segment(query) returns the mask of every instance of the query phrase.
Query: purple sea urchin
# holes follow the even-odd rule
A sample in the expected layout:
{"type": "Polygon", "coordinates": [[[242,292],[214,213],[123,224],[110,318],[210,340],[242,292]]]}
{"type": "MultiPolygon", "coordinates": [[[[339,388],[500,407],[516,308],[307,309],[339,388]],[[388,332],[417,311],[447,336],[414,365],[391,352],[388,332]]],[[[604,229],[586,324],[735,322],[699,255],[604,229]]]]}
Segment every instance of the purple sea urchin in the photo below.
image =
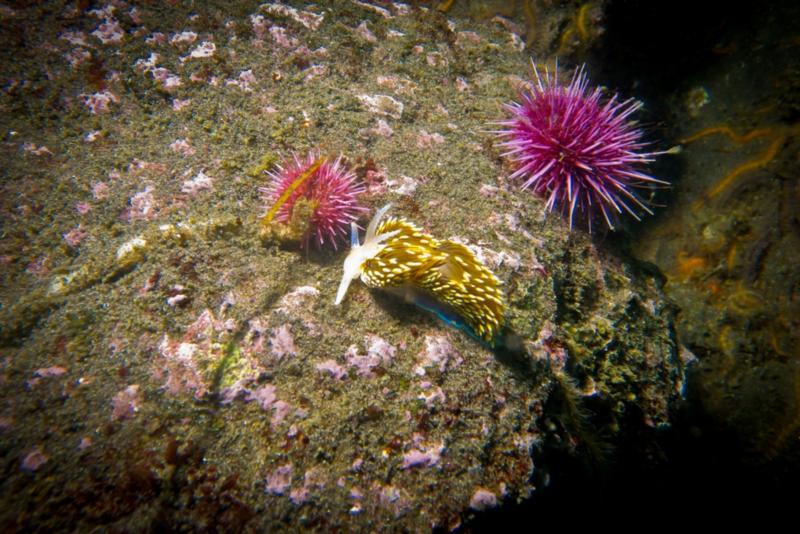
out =
{"type": "Polygon", "coordinates": [[[357,198],[366,188],[343,163],[341,156],[332,161],[315,151],[310,151],[303,160],[296,153],[268,173],[271,182],[265,187],[260,188],[267,209],[262,222],[266,229],[277,223],[284,226],[280,236],[301,240],[302,247],[306,249],[312,240],[319,248],[328,242],[336,249],[338,239],[347,235],[348,226],[366,209],[358,204],[357,198]]]}
{"type": "Polygon", "coordinates": [[[504,128],[496,133],[505,140],[499,145],[506,149],[503,155],[509,157],[517,167],[511,178],[523,180],[522,186],[545,198],[548,211],[558,210],[567,212],[571,228],[576,213],[585,218],[591,232],[592,218],[601,213],[609,228],[613,230],[616,217],[626,211],[639,221],[638,209],[652,214],[645,201],[635,194],[635,189],[669,184],[641,172],[641,167],[663,152],[647,152],[642,137],[643,133],[629,117],[642,106],[632,99],[619,102],[616,94],[604,101],[601,88],[588,89],[588,80],[583,67],[578,69],[567,87],[558,83],[558,68],[552,77],[547,69],[542,77],[534,64],[533,69],[536,80],[532,90],[521,93],[521,103],[505,104],[512,117],[498,123],[504,128]]]}

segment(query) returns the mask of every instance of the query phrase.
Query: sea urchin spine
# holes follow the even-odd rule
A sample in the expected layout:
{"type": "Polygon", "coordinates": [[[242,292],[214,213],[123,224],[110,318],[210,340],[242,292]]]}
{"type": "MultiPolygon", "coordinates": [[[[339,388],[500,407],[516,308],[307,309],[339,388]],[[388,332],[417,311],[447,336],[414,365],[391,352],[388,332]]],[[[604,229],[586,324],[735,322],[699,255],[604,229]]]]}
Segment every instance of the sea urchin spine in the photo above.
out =
{"type": "Polygon", "coordinates": [[[625,211],[639,221],[639,210],[652,214],[646,202],[634,190],[669,184],[641,172],[641,168],[663,152],[645,152],[646,143],[642,141],[643,132],[629,117],[641,107],[640,103],[632,99],[619,102],[616,94],[603,102],[602,88],[588,89],[588,80],[583,67],[578,69],[567,86],[558,84],[558,67],[552,77],[547,69],[542,77],[534,64],[535,83],[530,91],[522,91],[521,102],[504,105],[512,117],[498,123],[503,129],[495,132],[503,139],[504,157],[509,157],[517,168],[510,178],[522,180],[522,187],[546,199],[547,211],[559,210],[567,214],[571,228],[576,213],[585,218],[590,232],[593,218],[600,213],[610,229],[614,230],[614,220],[625,211]]]}

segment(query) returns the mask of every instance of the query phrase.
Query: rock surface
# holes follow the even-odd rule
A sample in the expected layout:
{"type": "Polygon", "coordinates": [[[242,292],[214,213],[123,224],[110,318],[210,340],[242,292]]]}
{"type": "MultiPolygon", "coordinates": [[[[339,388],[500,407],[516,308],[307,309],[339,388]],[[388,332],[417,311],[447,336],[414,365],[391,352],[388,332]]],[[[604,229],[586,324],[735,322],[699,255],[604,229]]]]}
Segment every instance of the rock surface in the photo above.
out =
{"type": "Polygon", "coordinates": [[[548,478],[546,448],[588,458],[632,423],[649,429],[667,424],[671,403],[681,395],[682,367],[673,333],[673,315],[656,279],[635,270],[543,208],[543,202],[510,184],[489,127],[530,70],[506,21],[466,22],[405,5],[339,1],[326,4],[213,5],[136,7],[120,1],[83,13],[75,5],[47,2],[2,13],[4,159],[0,369],[0,439],[6,463],[1,523],[15,529],[78,530],[106,527],[122,530],[238,528],[370,530],[389,523],[397,530],[455,529],[470,514],[526,498],[548,478]],[[345,253],[263,245],[257,236],[263,171],[291,151],[317,149],[344,155],[369,188],[363,202],[374,208],[393,201],[396,211],[439,237],[460,240],[473,250],[503,281],[509,306],[509,346],[492,351],[414,307],[355,283],[342,307],[332,305],[345,253]],[[56,366],[67,372],[42,378],[35,370],[56,366]],[[82,239],[65,244],[63,235],[79,226],[82,239]],[[389,186],[401,181],[415,184],[411,193],[389,186]]]}

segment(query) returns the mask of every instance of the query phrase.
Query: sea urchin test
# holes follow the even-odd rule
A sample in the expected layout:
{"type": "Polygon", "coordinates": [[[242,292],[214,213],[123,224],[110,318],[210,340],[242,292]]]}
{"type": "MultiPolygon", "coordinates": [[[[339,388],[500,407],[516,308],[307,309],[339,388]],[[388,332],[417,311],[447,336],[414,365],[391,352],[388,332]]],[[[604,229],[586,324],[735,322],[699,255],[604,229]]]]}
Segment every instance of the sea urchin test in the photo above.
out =
{"type": "Polygon", "coordinates": [[[388,290],[436,314],[449,323],[462,329],[493,347],[503,324],[506,307],[498,278],[476,258],[470,250],[460,243],[439,240],[427,234],[420,228],[404,219],[392,217],[381,220],[390,208],[388,204],[380,209],[369,223],[363,244],[359,243],[358,230],[355,223],[351,224],[351,250],[344,264],[344,271],[334,304],[341,304],[352,280],[358,277],[369,287],[388,290]]]}

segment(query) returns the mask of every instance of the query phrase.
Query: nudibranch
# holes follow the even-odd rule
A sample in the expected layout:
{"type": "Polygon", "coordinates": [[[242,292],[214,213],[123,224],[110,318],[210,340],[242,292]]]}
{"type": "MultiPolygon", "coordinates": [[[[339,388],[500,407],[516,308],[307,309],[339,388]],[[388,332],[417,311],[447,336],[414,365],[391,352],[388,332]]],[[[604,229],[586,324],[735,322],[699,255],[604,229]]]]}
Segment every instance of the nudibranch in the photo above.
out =
{"type": "Polygon", "coordinates": [[[468,248],[459,243],[434,238],[412,223],[402,218],[390,217],[382,220],[392,205],[386,205],[377,212],[369,224],[363,243],[359,243],[358,230],[355,223],[351,224],[351,250],[344,263],[344,271],[334,304],[341,303],[352,280],[358,277],[369,287],[385,289],[396,293],[458,326],[465,326],[467,331],[493,347],[504,321],[505,304],[500,281],[489,269],[482,264],[468,248]]]}

